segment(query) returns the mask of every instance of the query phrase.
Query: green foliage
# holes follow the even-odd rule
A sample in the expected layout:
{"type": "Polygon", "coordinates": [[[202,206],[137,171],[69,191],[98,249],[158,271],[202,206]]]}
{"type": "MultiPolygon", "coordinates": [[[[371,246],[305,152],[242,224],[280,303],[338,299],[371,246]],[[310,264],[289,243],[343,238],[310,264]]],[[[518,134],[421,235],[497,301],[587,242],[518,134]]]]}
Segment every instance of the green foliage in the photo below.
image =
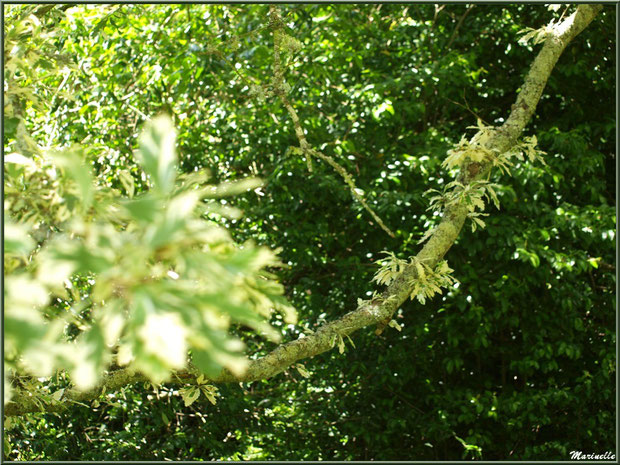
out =
{"type": "Polygon", "coordinates": [[[5,361],[13,369],[24,369],[38,376],[50,376],[55,368],[69,368],[72,382],[81,390],[93,387],[108,364],[113,362],[140,372],[156,383],[169,379],[171,370],[186,367],[188,349],[198,369],[213,377],[223,366],[238,374],[243,373],[247,361],[238,354],[244,344],[226,334],[231,323],[241,323],[277,341],[281,335],[267,323],[273,309],[283,310],[286,321],[293,321],[294,313],[281,297],[282,287],[271,280],[263,268],[278,266],[277,258],[267,249],[248,243],[237,247],[222,227],[205,219],[210,214],[236,214],[211,200],[240,188],[245,190],[259,186],[257,181],[216,187],[204,185],[206,173],[183,178],[173,192],[176,167],[175,136],[170,120],[159,116],[143,130],[138,155],[154,186],[149,191],[128,199],[115,199],[112,191],[104,190],[97,208],[91,209],[95,189],[90,172],[74,151],[56,154],[47,163],[45,172],[32,161],[6,172],[8,184],[15,196],[7,195],[7,214],[40,229],[44,223],[53,224],[54,235],[41,244],[40,251],[25,258],[32,250],[33,240],[18,240],[19,229],[9,223],[8,261],[10,265],[21,257],[21,267],[7,266],[10,272],[5,290],[7,341],[5,361]],[[23,177],[47,176],[55,180],[57,189],[49,189],[58,208],[40,216],[30,216],[32,191],[25,186],[23,177]],[[65,303],[69,313],[87,312],[87,324],[73,341],[63,341],[63,325],[69,322],[66,310],[46,322],[41,311],[51,304],[49,292],[65,303]],[[78,291],[70,298],[71,276],[88,276],[91,287],[85,295],[78,291]]]}
{"type": "Polygon", "coordinates": [[[436,294],[442,294],[441,287],[449,287],[456,283],[456,280],[449,275],[454,271],[448,266],[446,260],[442,261],[436,265],[434,270],[419,261],[414,259],[413,265],[415,266],[417,274],[410,298],[412,299],[417,298],[421,304],[425,304],[426,298],[432,298],[436,294]]]}
{"type": "Polygon", "coordinates": [[[198,400],[201,393],[208,399],[211,404],[216,405],[216,397],[218,394],[218,388],[212,385],[205,384],[204,377],[205,376],[201,375],[197,378],[197,385],[185,387],[179,390],[179,392],[184,402],[185,407],[188,407],[198,400]]]}
{"type": "Polygon", "coordinates": [[[411,284],[413,290],[410,296],[411,299],[417,298],[420,303],[424,305],[427,298],[432,298],[436,293],[441,294],[441,287],[448,287],[457,282],[450,274],[455,271],[448,266],[445,260],[438,263],[433,270],[427,265],[414,257],[409,261],[398,259],[393,253],[387,252],[388,257],[380,261],[381,267],[372,279],[379,284],[389,285],[404,271],[406,267],[412,266],[416,272],[416,277],[411,284]]]}
{"type": "Polygon", "coordinates": [[[372,280],[376,281],[380,285],[390,285],[395,280],[397,276],[401,274],[409,263],[405,260],[399,259],[391,252],[383,252],[389,256],[379,262],[381,267],[376,273],[372,280]]]}
{"type": "MultiPolygon", "coordinates": [[[[401,258],[418,251],[415,242],[439,222],[447,202],[465,202],[486,227],[473,231],[466,227],[446,257],[458,281],[423,306],[410,300],[393,317],[401,331],[355,333],[355,350],[346,350],[343,336],[334,335],[338,348],[297,364],[274,379],[239,385],[220,385],[215,406],[201,385],[177,387],[163,385],[155,393],[149,385],[107,392],[94,404],[72,406],[63,415],[35,414],[7,424],[8,457],[16,460],[566,460],[571,450],[612,451],[615,443],[615,11],[609,7],[564,51],[546,87],[526,136],[510,157],[493,158],[496,166],[486,183],[461,188],[448,170],[474,161],[473,157],[496,157],[473,149],[480,141],[460,138],[478,119],[483,129],[502,125],[534,54],[532,44],[516,45],[524,27],[537,28],[572,11],[549,11],[543,5],[285,5],[280,7],[286,34],[297,42],[287,54],[289,97],[307,131],[309,142],[354,175],[370,206],[394,230],[396,238],[387,237],[349,194],[338,174],[316,159],[311,174],[302,156],[286,150],[296,144],[294,124],[268,89],[274,71],[267,5],[77,5],[21,24],[39,5],[8,6],[5,17],[5,63],[9,93],[5,95],[5,352],[12,371],[32,346],[32,358],[68,362],[51,349],[59,340],[93,367],[98,362],[74,347],[98,347],[120,325],[119,336],[135,360],[158,375],[157,368],[176,366],[175,350],[164,353],[140,328],[173,324],[182,330],[170,334],[178,349],[184,339],[189,349],[199,328],[211,328],[196,341],[213,340],[207,353],[219,366],[238,360],[239,350],[224,341],[242,340],[248,354],[262,355],[273,348],[256,330],[275,336],[266,324],[267,318],[284,341],[355,309],[358,298],[370,298],[374,290],[370,283],[384,249],[401,258]],[[151,158],[143,173],[137,133],[151,115],[169,113],[177,130],[175,170],[158,157],[151,158]],[[298,311],[299,328],[267,312],[281,290],[298,311]],[[80,272],[38,271],[61,260],[80,272]],[[117,291],[133,298],[130,306],[110,307],[117,291]],[[48,148],[80,162],[85,169],[47,155],[48,148]],[[222,198],[223,190],[205,185],[233,186],[238,194],[222,198]],[[51,68],[33,54],[48,49],[51,68]],[[80,200],[92,185],[92,202],[86,209],[80,200]],[[441,167],[449,149],[457,164],[441,167]],[[239,184],[248,178],[263,178],[263,185],[239,184]],[[544,149],[546,165],[530,163],[544,149]],[[6,59],[19,41],[19,60],[6,59]],[[180,390],[197,398],[188,406],[180,390]],[[286,267],[272,267],[277,253],[286,267]],[[501,200],[501,212],[486,206],[501,200]]],[[[69,380],[60,375],[42,383],[27,375],[10,378],[19,388],[28,387],[43,403],[60,397],[69,380]]],[[[157,124],[147,129],[152,144],[164,147],[170,135],[156,133],[157,124]]],[[[395,268],[417,265],[392,259],[381,277],[393,279],[395,268]]]]}
{"type": "Polygon", "coordinates": [[[497,158],[497,149],[488,148],[488,143],[493,133],[494,127],[484,126],[478,118],[478,127],[468,127],[471,129],[478,129],[478,132],[469,140],[463,135],[455,148],[448,151],[448,157],[441,163],[445,168],[452,169],[463,166],[466,160],[473,162],[483,162],[497,158]]]}

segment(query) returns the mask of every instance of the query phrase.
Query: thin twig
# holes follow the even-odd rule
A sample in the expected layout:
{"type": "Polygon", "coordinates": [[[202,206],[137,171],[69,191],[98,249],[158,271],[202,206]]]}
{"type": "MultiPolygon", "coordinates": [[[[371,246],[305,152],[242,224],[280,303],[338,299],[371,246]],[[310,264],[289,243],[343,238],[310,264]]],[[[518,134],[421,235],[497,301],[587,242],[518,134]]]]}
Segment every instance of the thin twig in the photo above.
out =
{"type": "Polygon", "coordinates": [[[394,234],[368,204],[359,192],[360,191],[356,186],[351,175],[339,164],[331,157],[311,147],[306,138],[297,113],[287,96],[284,87],[284,72],[281,63],[281,53],[280,49],[281,31],[281,20],[279,16],[275,5],[270,5],[270,23],[274,28],[274,73],[273,84],[274,92],[281,100],[288,112],[293,122],[296,135],[299,141],[301,153],[306,157],[309,171],[312,171],[311,158],[314,157],[323,160],[333,168],[344,180],[350,189],[352,195],[372,217],[377,223],[390,237],[395,238],[394,234]]]}
{"type": "MultiPolygon", "coordinates": [[[[284,78],[284,72],[281,63],[280,47],[281,31],[281,27],[278,23],[280,18],[277,12],[276,5],[270,5],[270,23],[274,25],[274,77],[273,81],[275,93],[279,96],[290,115],[293,122],[296,135],[300,143],[301,150],[305,152],[309,145],[306,138],[297,113],[286,96],[286,93],[283,88],[284,78]]],[[[306,152],[306,161],[309,172],[313,171],[311,158],[306,152]]]]}
{"type": "Polygon", "coordinates": [[[464,100],[466,104],[464,105],[451,99],[447,97],[442,97],[444,98],[450,102],[465,109],[471,113],[474,116],[485,124],[485,125],[489,126],[491,125],[487,122],[474,111],[472,110],[467,101],[464,94],[464,100]]]}
{"type": "Polygon", "coordinates": [[[448,42],[448,43],[444,49],[445,50],[449,49],[455,39],[456,39],[457,33],[463,22],[467,16],[475,6],[474,4],[471,4],[465,12],[460,18],[448,42]]]}
{"type": "Polygon", "coordinates": [[[321,152],[308,147],[305,152],[322,160],[323,160],[331,166],[339,173],[349,187],[353,196],[373,218],[377,223],[390,237],[394,238],[395,236],[393,232],[389,229],[381,219],[367,203],[364,198],[360,195],[350,174],[330,156],[326,155],[321,152]]]}

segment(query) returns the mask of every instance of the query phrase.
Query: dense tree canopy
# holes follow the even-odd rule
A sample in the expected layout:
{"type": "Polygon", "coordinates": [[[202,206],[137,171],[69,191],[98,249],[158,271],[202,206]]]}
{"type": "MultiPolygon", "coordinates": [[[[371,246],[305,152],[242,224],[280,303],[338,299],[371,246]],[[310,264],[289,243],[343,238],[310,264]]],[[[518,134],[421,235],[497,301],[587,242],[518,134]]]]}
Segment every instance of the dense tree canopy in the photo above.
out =
{"type": "Polygon", "coordinates": [[[615,283],[616,197],[615,174],[615,10],[612,6],[519,4],[137,5],[8,5],[4,7],[4,277],[4,455],[11,460],[453,460],[568,460],[572,451],[615,454],[615,283]]]}

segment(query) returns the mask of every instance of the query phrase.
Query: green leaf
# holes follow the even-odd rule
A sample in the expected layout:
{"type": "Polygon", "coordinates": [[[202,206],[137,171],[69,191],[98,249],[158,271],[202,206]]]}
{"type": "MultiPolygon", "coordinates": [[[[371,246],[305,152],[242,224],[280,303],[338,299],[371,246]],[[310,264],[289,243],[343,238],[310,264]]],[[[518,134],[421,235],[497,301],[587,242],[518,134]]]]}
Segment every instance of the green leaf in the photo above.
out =
{"type": "Polygon", "coordinates": [[[343,339],[341,335],[339,334],[337,335],[337,339],[338,349],[340,354],[343,354],[345,350],[345,344],[343,339]]]}
{"type": "Polygon", "coordinates": [[[7,221],[5,217],[4,230],[4,249],[6,254],[27,255],[34,247],[34,242],[28,235],[25,227],[21,225],[17,225],[7,221]]]}
{"type": "Polygon", "coordinates": [[[575,318],[574,321],[574,328],[578,331],[582,331],[585,329],[581,318],[575,318]]]}
{"type": "Polygon", "coordinates": [[[308,372],[302,364],[298,364],[297,363],[296,368],[301,375],[302,376],[305,378],[309,378],[311,376],[310,372],[308,372]]]}
{"type": "Polygon", "coordinates": [[[133,198],[135,191],[135,182],[133,176],[127,170],[123,170],[119,172],[119,178],[129,198],[133,198]]]}
{"type": "MultiPolygon", "coordinates": [[[[142,341],[142,347],[144,352],[157,358],[166,368],[181,368],[186,364],[188,346],[187,341],[188,329],[179,315],[175,312],[154,311],[160,305],[145,294],[140,294],[136,299],[136,303],[144,308],[146,315],[144,323],[138,330],[138,336],[142,341]]],[[[154,375],[152,381],[158,378],[154,375]]]]}
{"type": "Polygon", "coordinates": [[[209,401],[211,404],[216,405],[216,398],[218,395],[218,388],[212,385],[203,385],[199,387],[201,391],[209,401]]]}
{"type": "Polygon", "coordinates": [[[19,123],[19,118],[11,117],[8,118],[4,118],[4,136],[8,138],[14,138],[16,133],[17,127],[19,123]]]}
{"type": "Polygon", "coordinates": [[[83,210],[87,210],[92,204],[94,193],[93,179],[91,169],[85,163],[82,155],[75,151],[69,151],[52,154],[53,162],[65,171],[69,177],[73,179],[76,183],[83,210]]]}
{"type": "Polygon", "coordinates": [[[60,389],[54,392],[51,396],[55,401],[60,402],[62,398],[65,391],[64,387],[63,389],[60,389]]]}
{"type": "Polygon", "coordinates": [[[183,388],[179,390],[185,405],[187,407],[191,405],[199,398],[201,391],[197,386],[191,386],[189,387],[183,388]]]}
{"type": "Polygon", "coordinates": [[[81,335],[78,339],[75,350],[71,354],[73,366],[70,371],[71,375],[71,379],[78,389],[83,390],[88,390],[95,386],[101,374],[103,369],[105,349],[105,343],[104,336],[100,327],[94,324],[89,330],[81,335]]]}
{"type": "Polygon", "coordinates": [[[166,194],[172,190],[174,181],[176,176],[176,162],[175,143],[176,135],[172,121],[168,116],[161,115],[147,123],[139,139],[139,145],[138,156],[141,164],[146,173],[150,176],[153,183],[153,187],[161,193],[166,194]]]}
{"type": "Polygon", "coordinates": [[[96,273],[108,270],[112,265],[113,256],[109,254],[110,250],[104,250],[99,247],[90,247],[83,242],[68,242],[60,240],[54,243],[49,248],[50,258],[46,266],[50,266],[55,263],[67,263],[71,264],[75,271],[87,273],[96,273]]]}
{"type": "Polygon", "coordinates": [[[120,204],[134,220],[140,223],[151,223],[154,221],[157,214],[163,207],[163,203],[158,199],[150,195],[144,195],[146,196],[137,197],[129,201],[125,201],[120,204]]]}
{"type": "Polygon", "coordinates": [[[392,103],[389,99],[383,102],[372,110],[372,115],[375,120],[379,121],[381,117],[382,114],[387,111],[389,113],[393,115],[395,114],[392,104],[392,103]]]}
{"type": "Polygon", "coordinates": [[[417,275],[417,279],[421,281],[424,281],[426,276],[424,269],[421,263],[416,259],[414,259],[414,264],[416,269],[417,275]]]}

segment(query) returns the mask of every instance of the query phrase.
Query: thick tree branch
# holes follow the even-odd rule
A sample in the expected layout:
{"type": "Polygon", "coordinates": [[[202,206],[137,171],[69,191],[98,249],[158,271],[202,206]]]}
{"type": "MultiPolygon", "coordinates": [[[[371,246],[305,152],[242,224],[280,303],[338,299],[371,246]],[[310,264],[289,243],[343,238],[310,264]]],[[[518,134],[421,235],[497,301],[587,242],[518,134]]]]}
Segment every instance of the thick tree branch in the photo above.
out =
{"type": "MultiPolygon", "coordinates": [[[[248,382],[272,377],[283,371],[299,360],[315,356],[333,348],[337,337],[346,337],[358,329],[387,321],[411,294],[417,274],[415,265],[408,265],[402,272],[380,296],[370,301],[363,302],[357,309],[332,322],[325,324],[313,334],[281,345],[264,357],[250,361],[248,369],[243,376],[238,377],[225,370],[209,380],[214,383],[229,382],[248,382]]],[[[569,42],[589,24],[603,7],[599,5],[580,5],[575,13],[559,24],[551,28],[543,47],[534,61],[525,79],[524,85],[508,118],[502,127],[494,131],[485,148],[498,150],[502,153],[510,149],[515,143],[532,116],[550,74],[560,55],[569,42]]],[[[464,205],[456,204],[446,209],[440,223],[426,244],[416,256],[417,260],[432,268],[442,259],[456,239],[467,217],[468,211],[464,205]]],[[[106,391],[114,391],[128,384],[147,380],[142,375],[136,374],[126,368],[106,374],[98,388],[85,392],[66,390],[63,401],[47,404],[42,409],[46,411],[58,411],[65,407],[66,402],[86,402],[96,398],[106,391]]],[[[42,410],[27,392],[16,392],[12,401],[5,406],[5,415],[19,415],[42,410]]],[[[465,185],[481,179],[492,168],[492,161],[464,164],[458,180],[465,185]]],[[[185,371],[174,374],[171,383],[195,384],[196,370],[191,368],[185,371]]]]}
{"type": "Polygon", "coordinates": [[[501,128],[504,137],[499,137],[497,147],[503,152],[517,140],[534,113],[550,74],[561,54],[571,40],[587,27],[594,18],[602,9],[602,5],[581,4],[572,15],[560,23],[550,27],[542,49],[532,64],[516,101],[509,116],[501,128]]]}

